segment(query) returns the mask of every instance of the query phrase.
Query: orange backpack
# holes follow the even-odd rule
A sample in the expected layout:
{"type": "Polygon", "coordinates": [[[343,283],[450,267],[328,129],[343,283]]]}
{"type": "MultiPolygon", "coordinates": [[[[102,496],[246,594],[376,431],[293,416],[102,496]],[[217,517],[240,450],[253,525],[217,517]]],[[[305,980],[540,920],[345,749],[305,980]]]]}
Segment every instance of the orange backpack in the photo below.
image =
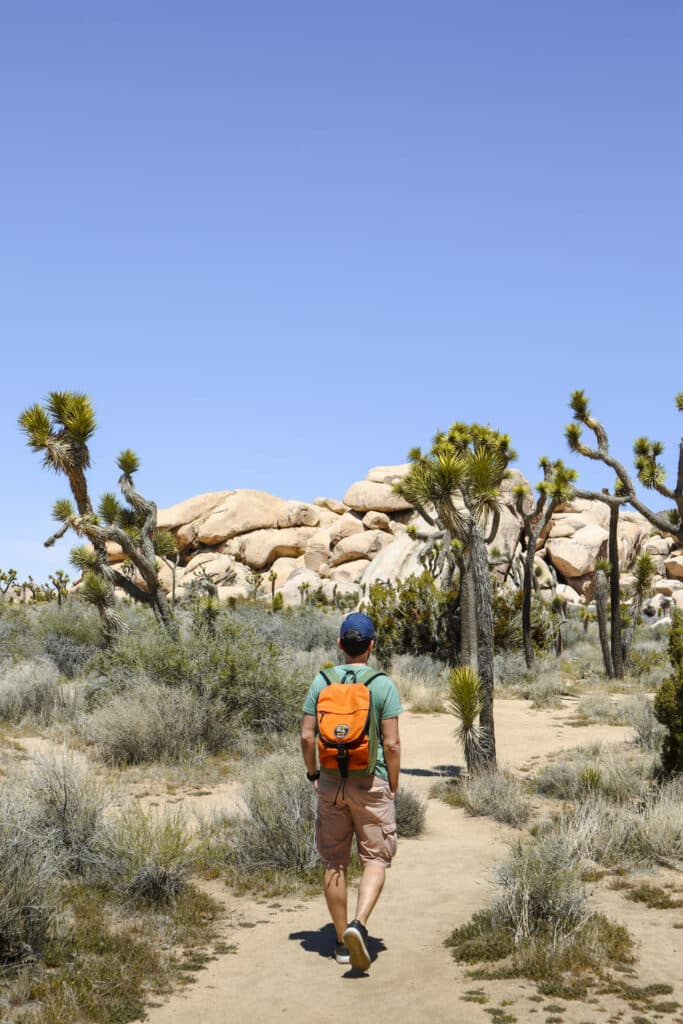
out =
{"type": "Polygon", "coordinates": [[[342,778],[347,778],[349,774],[366,776],[374,773],[378,744],[378,733],[375,717],[372,713],[369,687],[373,680],[385,674],[365,667],[357,671],[347,669],[341,682],[320,670],[327,685],[318,696],[317,705],[318,746],[320,767],[339,773],[342,778]]]}

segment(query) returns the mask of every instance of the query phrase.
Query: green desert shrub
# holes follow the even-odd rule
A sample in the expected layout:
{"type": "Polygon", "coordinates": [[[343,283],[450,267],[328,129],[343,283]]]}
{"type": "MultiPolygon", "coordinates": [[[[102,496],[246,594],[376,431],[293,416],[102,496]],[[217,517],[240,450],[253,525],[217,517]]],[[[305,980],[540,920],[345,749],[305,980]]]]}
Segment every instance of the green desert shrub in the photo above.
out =
{"type": "Polygon", "coordinates": [[[220,702],[185,688],[173,688],[142,680],[131,688],[114,696],[91,714],[81,718],[78,725],[79,732],[86,741],[94,745],[100,758],[111,765],[132,765],[153,762],[178,763],[204,751],[215,752],[224,748],[229,742],[230,731],[225,710],[220,702]]]}
{"type": "Polygon", "coordinates": [[[109,797],[85,759],[64,750],[61,754],[34,758],[34,768],[26,782],[34,810],[35,825],[57,849],[68,872],[82,873],[88,864],[93,844],[109,801],[109,797]]]}
{"type": "Polygon", "coordinates": [[[47,659],[10,663],[0,670],[0,719],[13,724],[17,724],[27,719],[44,726],[49,725],[66,707],[65,693],[58,683],[58,671],[53,662],[47,659]]]}
{"type": "Polygon", "coordinates": [[[36,828],[34,810],[25,792],[5,787],[0,796],[0,963],[37,955],[49,936],[51,928],[59,909],[59,878],[58,865],[48,838],[36,828]]]}
{"type": "Polygon", "coordinates": [[[473,816],[489,816],[500,822],[520,828],[529,820],[532,808],[520,781],[511,774],[501,771],[477,771],[459,784],[458,791],[461,805],[473,816]]]}
{"type": "Polygon", "coordinates": [[[300,708],[309,681],[291,674],[283,650],[248,626],[233,621],[221,610],[214,629],[185,629],[177,639],[148,620],[143,627],[137,626],[119,638],[111,650],[92,660],[93,674],[114,679],[144,677],[171,688],[192,690],[201,697],[216,701],[227,717],[240,720],[243,727],[255,732],[274,733],[290,730],[300,719],[300,708]]]}
{"type": "Polygon", "coordinates": [[[456,737],[462,747],[468,771],[473,773],[480,763],[484,753],[479,728],[479,718],[482,708],[481,684],[477,674],[470,666],[460,666],[451,670],[448,680],[449,693],[448,700],[448,708],[457,720],[456,737]]]}
{"type": "Polygon", "coordinates": [[[683,773],[683,613],[678,609],[674,609],[668,647],[669,658],[673,672],[663,682],[655,695],[654,710],[657,719],[666,729],[662,750],[662,771],[667,774],[683,773]]]}
{"type": "Polygon", "coordinates": [[[90,879],[103,888],[113,892],[119,899],[155,905],[163,905],[173,902],[187,885],[195,860],[192,835],[182,812],[176,809],[159,814],[145,810],[137,801],[126,806],[116,816],[106,818],[98,830],[90,857],[90,879]]]}
{"type": "Polygon", "coordinates": [[[649,752],[656,753],[661,750],[662,744],[666,729],[656,718],[653,702],[646,695],[639,695],[626,698],[623,703],[623,720],[632,727],[634,731],[636,744],[649,752]]]}
{"type": "Polygon", "coordinates": [[[51,604],[39,609],[35,609],[32,621],[32,628],[44,654],[54,661],[62,675],[73,678],[82,672],[90,659],[103,647],[103,643],[100,619],[97,610],[72,597],[60,607],[55,604],[51,604]]]}
{"type": "Polygon", "coordinates": [[[421,835],[424,831],[425,826],[427,805],[425,800],[417,794],[408,789],[402,789],[397,790],[395,801],[395,808],[397,831],[398,837],[409,838],[421,835]]]}

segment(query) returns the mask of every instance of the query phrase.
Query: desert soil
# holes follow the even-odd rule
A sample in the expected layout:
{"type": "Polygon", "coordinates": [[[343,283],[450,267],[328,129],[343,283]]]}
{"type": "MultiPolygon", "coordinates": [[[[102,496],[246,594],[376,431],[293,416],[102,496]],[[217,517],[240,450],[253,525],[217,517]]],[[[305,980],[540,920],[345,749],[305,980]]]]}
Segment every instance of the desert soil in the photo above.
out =
{"type": "MultiPolygon", "coordinates": [[[[149,1024],[223,1024],[231,1020],[260,1024],[286,1020],[307,1024],[339,1016],[355,1021],[476,1022],[491,1021],[491,1008],[498,1006],[518,1021],[545,1019],[544,1006],[559,1000],[532,1001],[536,988],[523,981],[472,982],[442,943],[454,927],[465,922],[489,901],[494,863],[505,855],[507,842],[516,832],[487,819],[471,817],[436,800],[429,800],[426,832],[419,839],[403,840],[370,926],[374,963],[366,976],[338,965],[329,957],[334,939],[323,898],[263,900],[237,898],[216,882],[210,889],[226,903],[225,941],[237,949],[212,961],[192,985],[173,995],[166,1004],[149,1010],[149,1024]],[[461,1000],[468,989],[484,988],[490,1001],[484,1006],[461,1000]]],[[[521,772],[537,767],[549,753],[595,740],[618,743],[628,737],[628,729],[600,725],[578,728],[569,725],[570,711],[533,711],[525,700],[499,700],[495,709],[499,762],[521,772]]],[[[670,998],[683,1003],[683,931],[672,928],[682,918],[679,911],[650,911],[602,888],[595,896],[599,906],[631,929],[638,943],[638,983],[667,982],[677,990],[670,998]]],[[[401,717],[403,785],[423,794],[460,759],[453,735],[453,720],[449,715],[406,715],[401,717]]],[[[567,1003],[560,1016],[566,1024],[605,1020],[625,1006],[602,997],[599,1004],[567,1003]]],[[[228,804],[235,798],[232,787],[224,793],[228,804]]],[[[208,800],[216,807],[216,792],[208,800]]]]}

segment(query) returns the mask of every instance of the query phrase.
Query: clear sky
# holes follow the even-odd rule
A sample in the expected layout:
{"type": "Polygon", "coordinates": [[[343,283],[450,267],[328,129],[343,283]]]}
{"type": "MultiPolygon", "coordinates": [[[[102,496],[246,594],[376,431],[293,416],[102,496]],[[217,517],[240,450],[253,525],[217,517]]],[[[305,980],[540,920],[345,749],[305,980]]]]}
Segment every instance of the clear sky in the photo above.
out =
{"type": "MultiPolygon", "coordinates": [[[[339,496],[372,465],[405,461],[406,451],[457,419],[485,421],[510,433],[523,471],[535,481],[538,456],[564,457],[569,390],[584,386],[610,433],[614,451],[628,461],[632,439],[642,432],[665,440],[670,463],[683,426],[672,399],[683,387],[683,61],[683,5],[677,0],[578,0],[563,4],[537,0],[333,0],[165,1],[9,0],[0,9],[0,326],[2,346],[0,565],[41,577],[67,562],[69,544],[43,551],[52,501],[68,491],[25,446],[15,422],[21,409],[56,389],[83,390],[93,398],[100,427],[92,443],[94,496],[115,484],[117,451],[131,445],[143,460],[138,485],[162,506],[206,490],[254,487],[292,498],[339,496]]],[[[581,482],[598,487],[612,482],[583,460],[581,482]]]]}

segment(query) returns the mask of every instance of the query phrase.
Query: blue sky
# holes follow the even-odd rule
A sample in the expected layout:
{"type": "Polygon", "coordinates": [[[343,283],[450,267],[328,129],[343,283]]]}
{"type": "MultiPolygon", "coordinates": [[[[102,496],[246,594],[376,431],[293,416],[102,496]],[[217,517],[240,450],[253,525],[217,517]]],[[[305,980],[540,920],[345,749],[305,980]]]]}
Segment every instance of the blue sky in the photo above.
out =
{"type": "MultiPolygon", "coordinates": [[[[41,577],[67,562],[69,544],[44,552],[51,503],[67,491],[25,446],[15,423],[20,410],[54,389],[84,390],[93,398],[100,426],[92,445],[92,493],[113,487],[117,451],[131,445],[141,457],[140,488],[162,506],[206,490],[255,486],[288,497],[339,496],[374,464],[404,461],[407,451],[456,419],[486,421],[511,433],[521,469],[535,481],[538,456],[564,456],[568,392],[584,386],[610,432],[614,451],[628,461],[633,438],[642,432],[665,440],[671,467],[682,428],[673,397],[683,389],[682,302],[683,7],[677,2],[449,2],[277,0],[118,3],[24,1],[4,4],[0,16],[0,328],[2,343],[0,565],[41,577]]],[[[584,487],[609,484],[600,469],[578,461],[584,487]]]]}

